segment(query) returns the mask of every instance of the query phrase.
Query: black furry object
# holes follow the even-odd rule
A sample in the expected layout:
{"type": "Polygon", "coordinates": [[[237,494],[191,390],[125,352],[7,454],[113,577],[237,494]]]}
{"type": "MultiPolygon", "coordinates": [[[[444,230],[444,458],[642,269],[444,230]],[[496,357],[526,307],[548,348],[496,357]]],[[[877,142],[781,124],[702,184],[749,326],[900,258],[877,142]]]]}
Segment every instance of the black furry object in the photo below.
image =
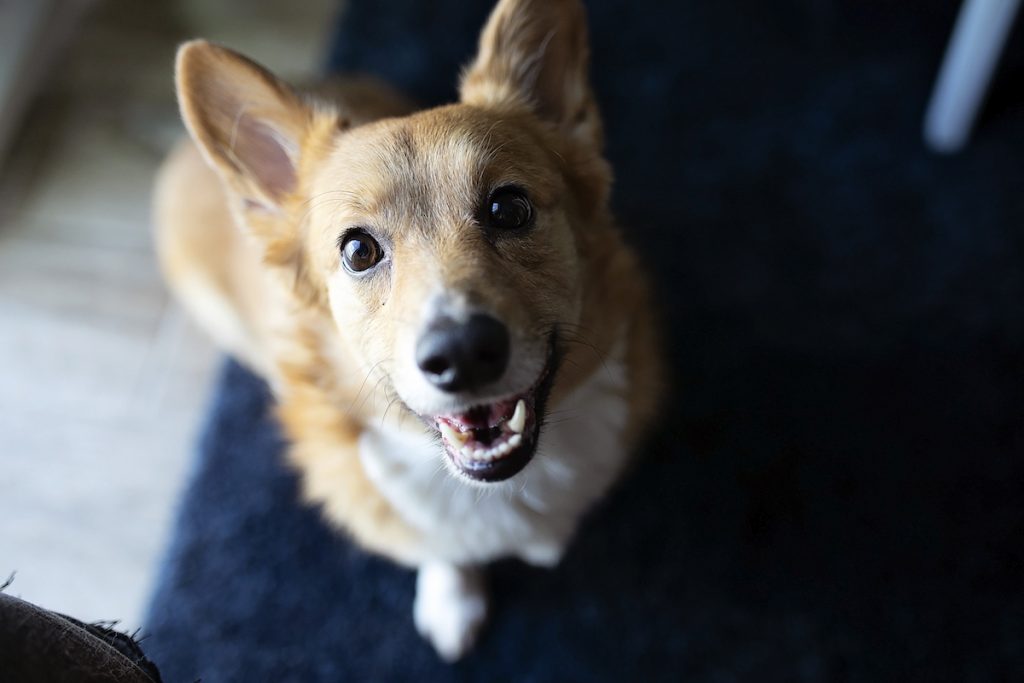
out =
{"type": "MultiPolygon", "coordinates": [[[[495,611],[480,643],[464,662],[446,667],[412,627],[413,574],[355,549],[297,501],[297,483],[284,461],[265,385],[235,365],[225,369],[148,621],[147,648],[169,681],[598,681],[1018,681],[1024,668],[1024,420],[1024,198],[1024,119],[1016,77],[1024,67],[1024,40],[1012,40],[973,141],[959,157],[935,158],[919,142],[924,108],[959,0],[807,0],[647,3],[630,0],[587,1],[593,36],[593,72],[616,176],[614,202],[625,232],[659,285],[672,353],[674,395],[641,465],[586,521],[561,566],[549,572],[504,562],[489,571],[495,611]]],[[[454,98],[457,64],[471,55],[490,0],[348,0],[332,66],[381,74],[430,104],[454,98]]]]}
{"type": "Polygon", "coordinates": [[[52,612],[0,592],[0,680],[12,683],[161,683],[162,679],[156,666],[147,659],[134,637],[120,632],[106,624],[86,624],[76,619],[52,612]]]}

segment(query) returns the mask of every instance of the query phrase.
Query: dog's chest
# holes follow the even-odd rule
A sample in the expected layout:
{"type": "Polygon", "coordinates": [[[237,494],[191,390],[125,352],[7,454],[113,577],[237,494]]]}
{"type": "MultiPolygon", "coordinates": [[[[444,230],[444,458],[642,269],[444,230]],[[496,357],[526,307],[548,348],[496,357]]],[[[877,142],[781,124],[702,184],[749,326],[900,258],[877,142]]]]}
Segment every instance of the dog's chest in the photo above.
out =
{"type": "Polygon", "coordinates": [[[368,476],[400,515],[423,534],[426,555],[458,563],[478,563],[512,555],[534,564],[549,565],[558,561],[582,514],[604,493],[620,473],[626,459],[622,436],[628,416],[626,394],[627,376],[621,353],[616,354],[571,394],[551,410],[533,462],[520,474],[504,483],[482,487],[460,482],[446,470],[443,450],[437,438],[418,426],[403,430],[394,425],[368,426],[360,440],[360,456],[368,476]]]}

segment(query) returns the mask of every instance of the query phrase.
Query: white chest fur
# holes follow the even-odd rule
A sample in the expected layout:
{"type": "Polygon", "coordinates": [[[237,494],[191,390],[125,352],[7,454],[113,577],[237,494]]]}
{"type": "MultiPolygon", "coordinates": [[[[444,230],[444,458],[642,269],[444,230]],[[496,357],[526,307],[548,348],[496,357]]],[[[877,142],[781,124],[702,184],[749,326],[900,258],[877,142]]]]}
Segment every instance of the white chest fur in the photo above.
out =
{"type": "Polygon", "coordinates": [[[480,488],[457,480],[445,470],[441,442],[417,425],[403,429],[393,424],[369,425],[360,438],[360,456],[368,476],[400,514],[411,525],[423,533],[426,559],[438,559],[458,564],[479,563],[513,555],[533,564],[552,565],[559,560],[582,514],[605,493],[621,471],[626,459],[622,435],[628,417],[627,376],[620,343],[605,364],[559,404],[552,406],[533,461],[524,471],[504,483],[480,488]]]}

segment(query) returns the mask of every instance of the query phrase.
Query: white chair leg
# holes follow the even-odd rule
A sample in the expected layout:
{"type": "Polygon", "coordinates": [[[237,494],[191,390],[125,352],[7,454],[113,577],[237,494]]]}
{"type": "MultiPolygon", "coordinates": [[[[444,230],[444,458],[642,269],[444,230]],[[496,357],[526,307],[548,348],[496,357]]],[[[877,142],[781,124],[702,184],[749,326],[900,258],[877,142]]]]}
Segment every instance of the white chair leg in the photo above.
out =
{"type": "Polygon", "coordinates": [[[924,137],[927,144],[936,152],[949,153],[957,151],[966,143],[1021,0],[964,0],[939,75],[925,118],[924,137]]]}

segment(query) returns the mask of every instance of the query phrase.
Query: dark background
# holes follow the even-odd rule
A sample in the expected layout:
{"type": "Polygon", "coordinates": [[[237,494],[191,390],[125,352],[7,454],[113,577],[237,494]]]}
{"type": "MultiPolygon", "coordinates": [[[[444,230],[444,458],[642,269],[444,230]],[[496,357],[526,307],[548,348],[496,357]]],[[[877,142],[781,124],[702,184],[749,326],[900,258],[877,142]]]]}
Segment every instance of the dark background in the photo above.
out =
{"type": "MultiPolygon", "coordinates": [[[[660,428],[645,449],[650,458],[589,520],[562,566],[550,573],[507,562],[493,571],[494,620],[476,652],[456,668],[443,667],[411,626],[413,576],[360,553],[325,530],[315,512],[295,506],[295,479],[280,465],[280,437],[268,419],[265,389],[234,365],[227,369],[150,619],[146,648],[170,680],[389,680],[997,681],[1024,676],[1024,237],[1024,33],[1013,34],[972,141],[960,155],[937,158],[922,146],[920,131],[925,106],[958,3],[802,0],[653,3],[588,1],[592,29],[593,75],[608,127],[608,154],[616,169],[615,206],[625,231],[657,280],[669,336],[674,388],[660,428]]],[[[428,105],[453,99],[457,67],[471,55],[490,1],[351,0],[330,61],[332,68],[370,71],[397,83],[428,105]]]]}

